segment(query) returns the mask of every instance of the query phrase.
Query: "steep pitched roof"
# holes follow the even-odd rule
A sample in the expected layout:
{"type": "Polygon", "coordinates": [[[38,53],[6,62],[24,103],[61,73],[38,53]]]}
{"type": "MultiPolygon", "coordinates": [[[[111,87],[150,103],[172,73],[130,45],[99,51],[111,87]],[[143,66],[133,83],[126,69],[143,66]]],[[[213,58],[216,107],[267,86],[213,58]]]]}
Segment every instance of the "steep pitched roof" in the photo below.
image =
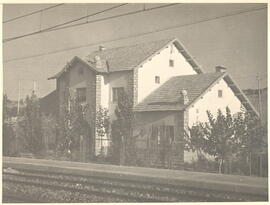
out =
{"type": "Polygon", "coordinates": [[[59,77],[64,73],[70,69],[71,69],[74,64],[78,62],[79,62],[88,66],[89,69],[95,72],[97,71],[92,67],[89,66],[85,61],[80,58],[76,56],[74,57],[73,57],[71,61],[66,64],[62,70],[53,76],[49,77],[48,80],[53,79],[55,79],[59,77]]]}
{"type": "MultiPolygon", "coordinates": [[[[103,51],[94,51],[89,55],[82,59],[77,57],[76,58],[85,63],[92,69],[99,73],[106,73],[131,70],[138,67],[150,58],[151,58],[167,46],[172,43],[176,46],[179,51],[194,69],[198,73],[202,73],[201,69],[197,62],[192,57],[188,52],[186,48],[176,39],[166,39],[138,44],[102,50],[103,51]],[[97,55],[100,60],[100,63],[97,67],[96,59],[97,55]]],[[[65,73],[66,66],[60,72],[49,79],[58,78],[64,71],[65,73]]]]}
{"type": "Polygon", "coordinates": [[[127,70],[131,70],[138,65],[147,58],[155,53],[161,49],[173,40],[174,39],[166,39],[162,40],[144,43],[140,44],[132,45],[121,47],[116,48],[106,49],[102,51],[96,51],[92,53],[85,58],[88,63],[93,66],[95,66],[95,56],[99,56],[103,61],[103,66],[101,69],[97,67],[97,71],[102,72],[107,72],[107,70],[110,72],[120,71],[127,70]],[[109,67],[110,68],[106,69],[106,64],[104,64],[104,60],[108,62],[109,67]]]}
{"type": "Polygon", "coordinates": [[[258,115],[256,110],[248,100],[244,93],[239,89],[237,85],[233,83],[231,77],[226,73],[218,72],[216,73],[210,73],[190,75],[180,76],[176,76],[171,78],[166,82],[154,91],[141,102],[134,107],[134,111],[138,112],[151,111],[158,111],[179,110],[183,110],[190,106],[197,100],[220,79],[224,79],[232,89],[235,93],[238,98],[243,104],[247,110],[252,110],[258,115]],[[181,92],[183,89],[187,90],[189,101],[189,103],[185,105],[182,103],[183,101],[181,92]]]}

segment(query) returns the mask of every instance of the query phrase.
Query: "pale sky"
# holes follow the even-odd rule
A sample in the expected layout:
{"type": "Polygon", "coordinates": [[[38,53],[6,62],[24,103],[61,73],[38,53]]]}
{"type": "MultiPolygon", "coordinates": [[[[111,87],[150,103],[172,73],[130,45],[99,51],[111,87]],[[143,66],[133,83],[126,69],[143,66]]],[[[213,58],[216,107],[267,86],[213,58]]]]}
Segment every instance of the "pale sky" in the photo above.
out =
{"type": "MultiPolygon", "coordinates": [[[[18,79],[21,79],[21,97],[31,93],[35,80],[38,97],[42,97],[55,89],[55,80],[46,79],[61,70],[64,65],[75,56],[84,56],[97,49],[100,43],[108,48],[154,40],[175,37],[179,39],[200,64],[205,72],[213,72],[216,65],[222,65],[228,68],[228,72],[242,89],[257,88],[256,74],[260,74],[262,87],[267,87],[267,9],[261,9],[234,15],[229,15],[244,11],[265,7],[267,4],[180,4],[173,6],[137,14],[94,23],[84,24],[80,26],[35,35],[4,43],[3,47],[4,59],[4,92],[12,99],[18,99],[18,79]],[[144,33],[179,25],[183,25],[175,29],[124,39],[128,36],[134,36],[144,33]],[[199,21],[227,15],[229,16],[193,24],[199,21]],[[122,39],[124,40],[111,41],[115,39],[122,39]],[[42,55],[48,53],[55,52],[47,55],[42,55]],[[77,48],[70,50],[64,49],[77,48]]],[[[3,24],[3,39],[37,31],[40,27],[45,28],[74,19],[111,7],[116,4],[66,4],[46,11],[41,14],[37,14],[8,23],[3,24]]],[[[3,21],[52,5],[54,4],[12,4],[4,6],[3,21]]],[[[89,17],[88,21],[142,9],[144,4],[130,4],[93,17],[89,17]]],[[[160,6],[159,4],[145,4],[146,8],[160,6]]],[[[85,18],[80,22],[86,22],[85,18]]]]}

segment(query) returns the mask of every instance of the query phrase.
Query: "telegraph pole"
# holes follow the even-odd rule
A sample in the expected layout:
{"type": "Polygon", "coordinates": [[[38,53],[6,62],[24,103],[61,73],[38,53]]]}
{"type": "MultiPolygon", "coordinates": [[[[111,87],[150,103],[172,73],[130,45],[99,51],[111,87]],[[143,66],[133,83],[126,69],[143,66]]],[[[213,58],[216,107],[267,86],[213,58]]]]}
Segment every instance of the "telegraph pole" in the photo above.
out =
{"type": "Polygon", "coordinates": [[[35,94],[36,92],[36,81],[33,81],[33,90],[35,94]]]}
{"type": "Polygon", "coordinates": [[[261,110],[262,109],[261,102],[261,98],[260,83],[260,79],[261,81],[259,73],[257,73],[257,76],[256,76],[258,84],[258,93],[259,107],[259,113],[261,118],[261,113],[262,115],[261,110]]]}
{"type": "MultiPolygon", "coordinates": [[[[259,110],[260,118],[262,117],[261,114],[262,116],[262,112],[261,97],[260,82],[261,79],[259,73],[257,73],[258,89],[258,94],[259,106],[259,110]]],[[[260,176],[264,175],[262,173],[262,167],[263,169],[262,165],[263,161],[262,160],[262,154],[260,154],[259,157],[259,176],[260,176]]],[[[261,118],[259,121],[261,125],[261,118]]]]}

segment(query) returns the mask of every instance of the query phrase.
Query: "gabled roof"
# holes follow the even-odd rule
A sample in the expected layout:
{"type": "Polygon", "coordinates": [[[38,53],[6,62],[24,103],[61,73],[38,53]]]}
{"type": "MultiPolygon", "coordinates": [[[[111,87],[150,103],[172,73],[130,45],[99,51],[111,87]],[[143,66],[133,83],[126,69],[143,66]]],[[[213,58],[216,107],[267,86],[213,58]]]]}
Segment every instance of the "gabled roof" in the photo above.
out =
{"type": "MultiPolygon", "coordinates": [[[[140,66],[149,59],[159,53],[162,49],[166,47],[170,44],[173,43],[179,51],[193,68],[197,73],[202,73],[201,69],[197,62],[191,56],[181,43],[177,39],[166,39],[138,44],[102,50],[103,51],[94,51],[89,55],[82,59],[75,57],[81,60],[90,67],[88,68],[94,69],[98,73],[109,73],[113,72],[133,70],[135,68],[140,66]],[[100,59],[101,65],[97,66],[96,59],[96,55],[100,59]]],[[[64,71],[65,73],[66,66],[59,73],[48,79],[58,78],[64,71]]]]}
{"type": "Polygon", "coordinates": [[[64,73],[70,69],[71,69],[74,64],[78,62],[79,62],[88,66],[89,69],[95,72],[96,72],[96,70],[88,65],[87,63],[80,58],[76,56],[74,57],[73,57],[71,61],[66,64],[62,70],[53,76],[48,78],[48,80],[53,79],[55,79],[59,77],[64,73]]]}
{"type": "Polygon", "coordinates": [[[210,73],[190,75],[180,76],[176,76],[171,78],[145,98],[142,102],[138,104],[134,107],[134,111],[138,112],[153,111],[185,110],[199,99],[219,80],[223,78],[225,81],[231,88],[235,94],[247,110],[252,110],[257,116],[258,113],[251,103],[248,100],[244,93],[239,88],[232,80],[230,76],[226,73],[220,72],[210,73]],[[185,105],[182,103],[183,101],[181,92],[183,89],[187,90],[189,102],[185,105]]]}

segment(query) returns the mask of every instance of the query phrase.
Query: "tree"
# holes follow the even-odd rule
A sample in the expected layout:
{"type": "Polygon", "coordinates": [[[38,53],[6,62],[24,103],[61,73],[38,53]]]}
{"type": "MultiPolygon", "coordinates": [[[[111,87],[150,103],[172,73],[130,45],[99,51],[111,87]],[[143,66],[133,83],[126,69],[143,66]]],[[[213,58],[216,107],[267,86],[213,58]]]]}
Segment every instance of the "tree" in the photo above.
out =
{"type": "Polygon", "coordinates": [[[239,162],[241,162],[242,171],[246,173],[247,169],[245,168],[249,167],[249,175],[253,174],[252,173],[252,156],[255,154],[267,149],[267,128],[266,124],[262,124],[262,123],[258,117],[253,114],[249,112],[244,111],[244,112],[239,113],[235,119],[236,135],[237,135],[239,140],[238,141],[240,145],[240,149],[238,154],[237,157],[239,158],[239,162]]]}
{"type": "Polygon", "coordinates": [[[110,122],[110,118],[108,114],[108,109],[104,108],[100,106],[97,111],[96,116],[96,129],[99,139],[100,137],[101,143],[101,149],[99,154],[101,157],[105,157],[104,149],[103,144],[103,139],[105,136],[109,137],[110,122]]]}
{"type": "Polygon", "coordinates": [[[22,136],[26,150],[34,154],[41,154],[44,149],[43,140],[43,136],[41,118],[40,106],[39,101],[37,97],[33,91],[31,97],[27,96],[25,100],[25,107],[23,111],[22,117],[18,118],[19,127],[22,128],[23,132],[22,131],[23,136],[22,136]]]}
{"type": "Polygon", "coordinates": [[[259,118],[246,111],[242,111],[238,113],[233,117],[229,108],[227,106],[225,115],[219,109],[216,118],[207,110],[208,122],[199,124],[190,128],[190,134],[186,138],[186,149],[206,153],[214,157],[219,163],[219,173],[222,172],[222,167],[226,169],[223,172],[230,173],[231,171],[231,159],[234,158],[238,161],[242,170],[245,170],[244,164],[248,160],[251,174],[251,158],[252,154],[261,150],[264,145],[265,147],[267,130],[266,126],[261,125],[259,118]]]}
{"type": "Polygon", "coordinates": [[[79,99],[76,93],[74,97],[68,95],[67,99],[67,103],[61,105],[60,110],[61,108],[59,119],[59,128],[61,137],[58,143],[57,149],[59,154],[72,159],[73,160],[82,160],[79,155],[80,153],[80,145],[84,138],[86,141],[90,134],[90,126],[85,117],[88,107],[88,105],[83,105],[79,100],[79,99]]]}
{"type": "Polygon", "coordinates": [[[114,153],[118,153],[117,150],[121,149],[120,153],[120,163],[123,163],[128,165],[132,165],[136,164],[136,157],[135,140],[132,134],[132,131],[134,118],[132,110],[132,105],[131,101],[128,96],[124,91],[122,94],[118,96],[118,102],[117,106],[115,110],[115,114],[117,119],[112,122],[112,137],[114,149],[114,153]]]}
{"type": "Polygon", "coordinates": [[[200,124],[194,125],[190,128],[189,129],[189,133],[185,133],[185,138],[184,136],[185,144],[185,150],[189,151],[196,152],[198,159],[200,159],[203,155],[203,150],[204,144],[205,142],[203,138],[204,136],[204,128],[202,123],[198,123],[200,124]]]}
{"type": "Polygon", "coordinates": [[[210,111],[207,111],[208,118],[208,122],[199,124],[200,134],[197,141],[201,144],[203,152],[215,157],[216,160],[219,161],[219,173],[223,172],[222,171],[222,167],[224,166],[224,161],[229,162],[234,153],[237,152],[236,142],[237,140],[234,129],[234,124],[230,109],[226,106],[226,115],[223,114],[220,109],[218,110],[216,120],[213,116],[210,111]]]}
{"type": "Polygon", "coordinates": [[[42,114],[42,124],[43,136],[45,149],[48,151],[48,150],[52,150],[56,151],[56,142],[58,131],[57,133],[58,125],[57,120],[55,116],[51,114],[45,115],[47,114],[42,114]]]}
{"type": "Polygon", "coordinates": [[[7,96],[6,93],[3,97],[3,118],[3,155],[6,156],[11,156],[15,154],[13,150],[12,149],[12,145],[14,144],[15,140],[14,124],[12,120],[11,121],[12,113],[12,109],[9,107],[10,101],[7,96]]]}

